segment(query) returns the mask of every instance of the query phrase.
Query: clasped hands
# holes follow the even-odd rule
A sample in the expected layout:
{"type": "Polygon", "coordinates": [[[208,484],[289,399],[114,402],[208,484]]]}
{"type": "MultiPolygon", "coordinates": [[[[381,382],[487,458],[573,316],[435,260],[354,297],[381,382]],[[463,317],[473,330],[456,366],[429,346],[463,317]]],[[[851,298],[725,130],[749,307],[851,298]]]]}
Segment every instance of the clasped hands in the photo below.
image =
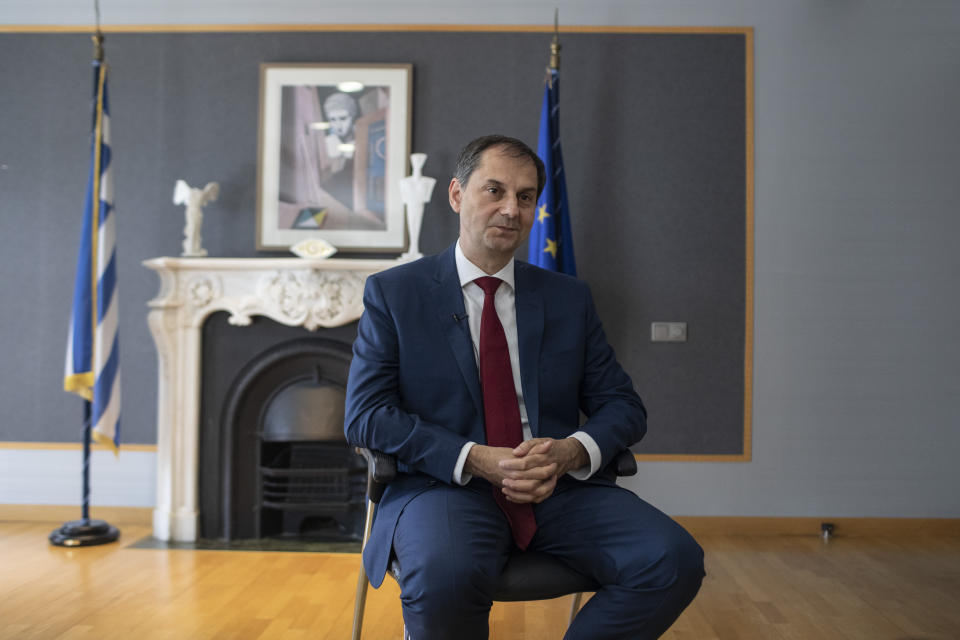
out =
{"type": "Polygon", "coordinates": [[[589,457],[582,444],[575,437],[558,440],[550,438],[534,438],[520,444],[516,448],[494,447],[478,444],[472,447],[467,457],[464,470],[472,474],[482,477],[501,489],[507,500],[519,503],[538,503],[548,498],[554,491],[558,478],[569,471],[588,465],[589,457]]]}

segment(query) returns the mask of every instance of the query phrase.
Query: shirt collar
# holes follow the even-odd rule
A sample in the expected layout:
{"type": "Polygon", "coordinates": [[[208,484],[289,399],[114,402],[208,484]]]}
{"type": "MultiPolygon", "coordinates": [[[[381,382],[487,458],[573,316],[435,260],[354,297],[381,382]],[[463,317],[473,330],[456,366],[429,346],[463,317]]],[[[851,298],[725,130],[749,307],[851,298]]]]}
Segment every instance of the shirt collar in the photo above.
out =
{"type": "MultiPolygon", "coordinates": [[[[485,272],[469,260],[463,253],[458,239],[455,249],[455,253],[456,265],[461,286],[462,287],[480,277],[488,276],[485,272]]],[[[514,267],[515,263],[515,259],[511,257],[510,261],[499,271],[491,276],[500,279],[508,284],[511,289],[515,291],[514,267]]]]}

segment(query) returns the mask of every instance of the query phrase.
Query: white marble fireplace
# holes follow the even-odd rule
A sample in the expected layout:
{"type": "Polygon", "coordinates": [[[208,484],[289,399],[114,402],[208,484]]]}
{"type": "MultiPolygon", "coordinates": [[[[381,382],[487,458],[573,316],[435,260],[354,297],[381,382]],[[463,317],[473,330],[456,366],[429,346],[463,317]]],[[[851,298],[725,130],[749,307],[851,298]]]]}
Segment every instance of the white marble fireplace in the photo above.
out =
{"type": "Polygon", "coordinates": [[[153,520],[153,536],[164,541],[196,541],[198,533],[198,470],[201,362],[201,330],[205,319],[214,311],[230,312],[229,323],[238,326],[250,325],[252,316],[261,315],[289,326],[302,326],[309,330],[345,325],[359,318],[362,312],[362,291],[368,275],[398,264],[393,260],[270,258],[163,258],[144,261],[144,265],[157,272],[161,280],[159,295],[149,302],[148,322],[158,351],[157,494],[153,520]]]}

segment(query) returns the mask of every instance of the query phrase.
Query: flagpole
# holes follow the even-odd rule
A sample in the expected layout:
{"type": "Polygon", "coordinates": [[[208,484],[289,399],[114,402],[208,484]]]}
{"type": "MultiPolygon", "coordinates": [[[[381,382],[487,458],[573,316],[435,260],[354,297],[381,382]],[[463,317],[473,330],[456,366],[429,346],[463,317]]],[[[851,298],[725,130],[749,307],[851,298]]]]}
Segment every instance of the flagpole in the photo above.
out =
{"type": "Polygon", "coordinates": [[[550,70],[559,70],[560,45],[559,40],[559,13],[558,8],[555,8],[555,27],[554,36],[550,46],[551,52],[548,70],[548,76],[550,70]]]}
{"type": "Polygon", "coordinates": [[[50,533],[49,539],[52,544],[66,547],[99,545],[116,541],[119,537],[119,530],[115,527],[102,520],[90,519],[89,514],[90,491],[89,474],[91,451],[91,402],[84,400],[84,429],[82,483],[82,504],[81,519],[67,522],[50,533]]]}
{"type": "MultiPolygon", "coordinates": [[[[91,400],[84,398],[84,414],[82,478],[81,519],[67,522],[49,534],[49,540],[53,545],[69,547],[99,545],[116,541],[121,533],[117,528],[102,520],[91,519],[89,511],[90,495],[90,481],[89,474],[91,458],[92,423],[92,409],[91,400]]],[[[95,66],[103,66],[103,36],[99,26],[99,7],[97,2],[97,31],[93,37],[95,66]]],[[[93,197],[98,201],[100,197],[99,188],[93,188],[93,197]]],[[[94,139],[94,145],[100,145],[100,139],[94,139]]],[[[99,186],[99,173],[95,185],[99,186]]],[[[98,68],[98,73],[103,73],[102,68],[98,68]]],[[[91,269],[94,274],[97,270],[91,269]]]]}
{"type": "Polygon", "coordinates": [[[91,442],[91,402],[84,399],[84,428],[83,451],[82,488],[82,522],[88,524],[90,520],[89,515],[90,490],[89,477],[91,442]]]}

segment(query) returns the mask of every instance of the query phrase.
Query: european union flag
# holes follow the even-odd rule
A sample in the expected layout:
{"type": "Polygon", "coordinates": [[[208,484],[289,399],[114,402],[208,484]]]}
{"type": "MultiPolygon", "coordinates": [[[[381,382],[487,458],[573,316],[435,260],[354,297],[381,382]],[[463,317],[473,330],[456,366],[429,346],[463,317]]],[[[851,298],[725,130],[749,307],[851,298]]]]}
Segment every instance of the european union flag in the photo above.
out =
{"type": "Polygon", "coordinates": [[[543,98],[538,143],[538,154],[545,166],[546,182],[537,204],[536,216],[529,239],[528,262],[541,267],[575,276],[576,268],[569,216],[568,202],[559,133],[558,84],[558,70],[550,67],[543,98]]]}
{"type": "Polygon", "coordinates": [[[97,59],[94,63],[94,97],[90,170],[79,249],[72,310],[67,349],[64,388],[81,396],[91,404],[92,438],[116,449],[119,443],[120,405],[120,375],[118,353],[118,314],[115,233],[109,115],[106,77],[107,65],[97,59]]]}

